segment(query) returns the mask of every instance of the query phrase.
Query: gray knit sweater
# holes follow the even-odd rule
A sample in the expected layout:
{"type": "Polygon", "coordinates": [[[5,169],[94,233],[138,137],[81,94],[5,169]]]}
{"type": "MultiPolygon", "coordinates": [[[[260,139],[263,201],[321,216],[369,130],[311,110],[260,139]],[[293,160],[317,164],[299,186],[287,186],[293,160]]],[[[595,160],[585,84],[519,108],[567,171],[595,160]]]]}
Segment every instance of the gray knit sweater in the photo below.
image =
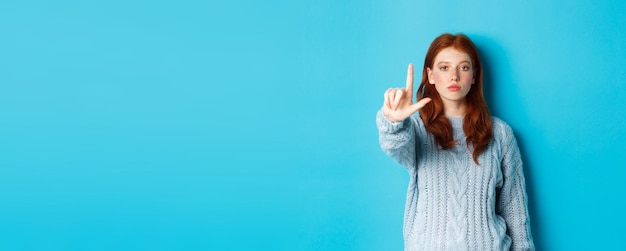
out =
{"type": "Polygon", "coordinates": [[[454,138],[458,143],[451,149],[443,150],[435,143],[433,135],[427,132],[418,113],[401,122],[390,122],[379,110],[377,117],[380,144],[383,151],[407,169],[410,176],[404,218],[404,229],[405,251],[472,250],[480,251],[503,250],[534,250],[527,209],[527,198],[520,154],[512,129],[504,122],[497,118],[493,118],[493,139],[486,150],[478,158],[480,166],[476,165],[472,158],[472,147],[467,146],[462,126],[463,118],[448,118],[452,123],[454,138]]]}

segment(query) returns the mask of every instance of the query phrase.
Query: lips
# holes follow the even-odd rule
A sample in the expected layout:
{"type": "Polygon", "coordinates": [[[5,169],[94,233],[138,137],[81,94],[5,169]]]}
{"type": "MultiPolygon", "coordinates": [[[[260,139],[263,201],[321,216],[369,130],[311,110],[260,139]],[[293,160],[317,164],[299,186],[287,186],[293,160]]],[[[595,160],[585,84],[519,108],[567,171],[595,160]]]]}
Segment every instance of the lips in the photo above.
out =
{"type": "Polygon", "coordinates": [[[448,86],[447,89],[451,91],[457,91],[461,89],[461,86],[457,85],[450,85],[452,86],[448,86]]]}

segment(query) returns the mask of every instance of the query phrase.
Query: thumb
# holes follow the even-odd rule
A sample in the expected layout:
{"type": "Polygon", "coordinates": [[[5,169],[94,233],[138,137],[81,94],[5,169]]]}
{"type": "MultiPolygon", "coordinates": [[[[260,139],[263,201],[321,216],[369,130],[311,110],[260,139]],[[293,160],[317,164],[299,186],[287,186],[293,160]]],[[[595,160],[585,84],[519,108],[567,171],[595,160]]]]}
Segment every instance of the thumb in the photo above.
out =
{"type": "Polygon", "coordinates": [[[433,99],[429,98],[423,98],[416,103],[411,105],[411,107],[410,107],[413,113],[417,112],[418,110],[422,108],[433,99]]]}

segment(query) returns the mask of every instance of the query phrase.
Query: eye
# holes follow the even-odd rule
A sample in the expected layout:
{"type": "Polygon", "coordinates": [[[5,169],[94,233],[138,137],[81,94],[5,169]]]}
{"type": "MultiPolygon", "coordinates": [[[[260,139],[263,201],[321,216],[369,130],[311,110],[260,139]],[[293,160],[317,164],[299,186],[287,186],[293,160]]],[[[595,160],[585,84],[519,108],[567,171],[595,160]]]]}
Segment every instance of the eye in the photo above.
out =
{"type": "Polygon", "coordinates": [[[448,66],[441,66],[439,69],[443,71],[445,71],[449,69],[448,66]]]}
{"type": "Polygon", "coordinates": [[[465,66],[461,66],[461,69],[464,71],[469,71],[470,69],[470,67],[466,65],[465,66]]]}

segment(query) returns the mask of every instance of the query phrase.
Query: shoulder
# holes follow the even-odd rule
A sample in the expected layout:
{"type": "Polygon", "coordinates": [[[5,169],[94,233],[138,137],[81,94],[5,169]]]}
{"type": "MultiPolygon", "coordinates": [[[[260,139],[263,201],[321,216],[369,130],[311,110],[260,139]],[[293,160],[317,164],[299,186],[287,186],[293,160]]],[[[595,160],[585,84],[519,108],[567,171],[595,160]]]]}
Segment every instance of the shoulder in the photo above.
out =
{"type": "Polygon", "coordinates": [[[503,142],[507,142],[511,141],[515,142],[515,134],[513,133],[513,129],[503,120],[497,117],[491,117],[491,121],[492,121],[491,125],[493,133],[493,137],[496,141],[503,142]]]}
{"type": "Polygon", "coordinates": [[[501,119],[497,117],[492,117],[492,129],[494,138],[502,140],[503,139],[514,138],[514,134],[512,129],[506,122],[501,119]]]}

